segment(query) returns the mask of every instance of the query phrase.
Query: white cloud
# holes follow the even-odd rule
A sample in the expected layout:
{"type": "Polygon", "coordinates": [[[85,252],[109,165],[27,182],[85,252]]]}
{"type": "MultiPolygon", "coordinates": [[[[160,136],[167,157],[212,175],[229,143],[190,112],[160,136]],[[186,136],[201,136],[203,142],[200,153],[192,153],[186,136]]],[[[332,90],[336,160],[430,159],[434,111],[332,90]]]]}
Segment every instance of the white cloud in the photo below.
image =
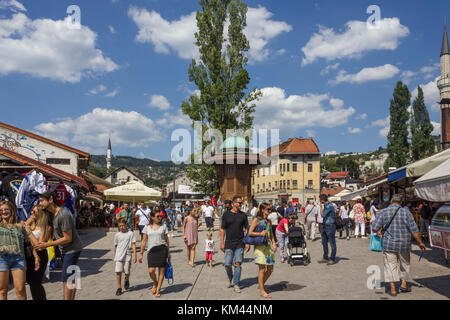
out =
{"type": "Polygon", "coordinates": [[[22,13],[17,13],[8,19],[0,19],[0,75],[5,75],[16,72],[27,74],[41,78],[48,78],[65,82],[75,83],[80,81],[82,77],[92,76],[104,72],[111,72],[119,68],[110,58],[104,57],[103,52],[96,47],[97,34],[84,25],[80,29],[70,28],[68,22],[69,17],[64,20],[38,19],[32,20],[22,13]]]}
{"type": "Polygon", "coordinates": [[[358,120],[364,120],[366,119],[368,115],[365,113],[359,115],[355,118],[358,120]]]}
{"type": "Polygon", "coordinates": [[[390,128],[390,116],[388,116],[388,117],[384,119],[380,119],[375,121],[373,121],[369,127],[382,127],[379,131],[379,135],[384,138],[386,138],[389,132],[390,128]]]}
{"type": "MultiPolygon", "coordinates": [[[[437,80],[440,78],[438,77],[434,80],[436,81],[431,81],[425,84],[422,84],[418,85],[422,88],[424,95],[424,100],[426,105],[431,108],[432,111],[439,111],[440,109],[440,94],[439,90],[437,86],[437,80]]],[[[418,88],[416,87],[412,92],[411,97],[412,95],[412,100],[416,99],[416,98],[418,94],[418,88]]]]}
{"type": "Polygon", "coordinates": [[[340,99],[336,98],[332,98],[331,100],[330,98],[330,105],[334,107],[335,108],[340,108],[344,105],[344,101],[340,99]]]}
{"type": "Polygon", "coordinates": [[[116,34],[116,31],[114,27],[110,25],[108,26],[110,33],[115,34],[116,34]]]}
{"type": "Polygon", "coordinates": [[[413,71],[409,70],[402,72],[401,76],[403,83],[404,81],[407,85],[408,84],[413,80],[415,80],[421,76],[424,76],[425,79],[427,79],[435,77],[436,76],[432,74],[435,74],[437,70],[438,71],[440,67],[440,63],[434,63],[431,65],[422,67],[419,71],[413,71]]]}
{"type": "Polygon", "coordinates": [[[311,130],[306,130],[307,136],[312,138],[315,137],[316,133],[315,131],[311,130]]]}
{"type": "Polygon", "coordinates": [[[118,94],[118,90],[116,90],[118,89],[114,90],[111,92],[105,95],[104,97],[114,97],[118,94]]]}
{"type": "Polygon", "coordinates": [[[441,135],[441,124],[433,121],[431,121],[432,125],[433,125],[434,129],[431,134],[435,136],[441,135]]]}
{"type": "Polygon", "coordinates": [[[89,91],[89,92],[85,94],[87,95],[95,95],[104,91],[108,88],[107,87],[101,84],[102,85],[99,85],[93,89],[89,91]]]}
{"type": "Polygon", "coordinates": [[[160,119],[155,122],[161,127],[167,128],[182,127],[189,128],[192,124],[192,120],[186,115],[182,114],[181,109],[179,109],[177,113],[177,114],[166,112],[163,114],[163,118],[160,119]]]}
{"type": "Polygon", "coordinates": [[[165,96],[161,95],[152,95],[148,106],[153,107],[155,107],[161,110],[167,110],[171,108],[170,103],[165,96]]]}
{"type": "Polygon", "coordinates": [[[336,155],[338,154],[337,151],[329,151],[325,153],[325,156],[336,155]]]}
{"type": "Polygon", "coordinates": [[[147,147],[153,143],[163,139],[159,129],[155,125],[154,121],[137,112],[133,111],[126,112],[110,109],[96,108],[93,110],[77,118],[54,122],[42,123],[34,127],[37,132],[48,138],[75,146],[83,150],[105,150],[109,135],[115,146],[137,148],[147,147]],[[104,124],[117,124],[112,126],[104,124]]]}
{"type": "Polygon", "coordinates": [[[345,70],[341,70],[338,74],[335,80],[329,82],[333,84],[338,84],[343,82],[354,83],[358,83],[358,84],[370,81],[390,79],[400,72],[398,68],[390,64],[386,64],[386,65],[378,67],[370,68],[364,68],[359,72],[355,74],[347,74],[345,70]]]}
{"type": "Polygon", "coordinates": [[[390,125],[388,126],[383,128],[379,130],[379,135],[382,137],[387,138],[388,135],[390,130],[390,125]]]}
{"type": "Polygon", "coordinates": [[[361,133],[361,129],[359,128],[353,128],[349,127],[348,130],[348,132],[352,134],[361,133]]]}
{"type": "MultiPolygon", "coordinates": [[[[135,7],[131,7],[128,12],[129,17],[135,22],[139,29],[136,40],[142,43],[153,43],[155,52],[164,54],[168,54],[172,51],[176,52],[180,58],[187,59],[197,59],[199,56],[198,48],[194,45],[195,41],[195,32],[197,32],[196,17],[196,12],[182,16],[177,20],[170,21],[166,20],[156,11],[149,11],[135,7]]],[[[248,8],[247,17],[247,28],[243,31],[250,43],[250,49],[248,53],[250,62],[258,62],[266,60],[269,57],[270,51],[267,47],[269,41],[284,32],[288,32],[292,30],[291,26],[284,22],[276,21],[271,19],[273,14],[265,8],[261,6],[257,8],[248,8]]],[[[285,53],[279,50],[277,54],[285,53]]],[[[227,25],[225,29],[225,35],[227,32],[227,25]]]]}
{"type": "Polygon", "coordinates": [[[326,108],[323,103],[330,100],[329,94],[319,94],[293,95],[287,96],[283,89],[276,87],[268,87],[261,89],[263,95],[256,104],[255,121],[255,128],[280,129],[281,135],[295,135],[300,130],[304,128],[320,127],[333,128],[347,123],[351,115],[355,113],[354,107],[342,108],[326,108]],[[276,116],[273,115],[276,108],[276,116]]]}
{"type": "Polygon", "coordinates": [[[276,51],[276,55],[279,55],[280,56],[285,54],[286,53],[286,49],[282,48],[283,49],[280,49],[276,51]]]}
{"type": "Polygon", "coordinates": [[[329,65],[319,73],[322,75],[325,75],[329,73],[332,70],[336,70],[340,65],[340,63],[339,62],[335,63],[337,64],[329,65]]]}
{"type": "Polygon", "coordinates": [[[323,26],[319,26],[319,32],[312,35],[309,41],[302,49],[305,56],[302,61],[303,66],[310,64],[319,58],[323,58],[329,61],[339,59],[346,58],[350,59],[355,58],[359,58],[365,53],[374,50],[394,50],[398,48],[400,38],[407,36],[411,33],[408,28],[400,24],[399,18],[386,18],[379,21],[379,28],[368,28],[365,21],[350,21],[346,23],[346,30],[342,33],[337,33],[331,28],[327,28],[323,26]]]}
{"type": "Polygon", "coordinates": [[[10,10],[14,12],[22,11],[26,12],[27,11],[23,4],[15,0],[0,0],[0,10],[10,10]]]}

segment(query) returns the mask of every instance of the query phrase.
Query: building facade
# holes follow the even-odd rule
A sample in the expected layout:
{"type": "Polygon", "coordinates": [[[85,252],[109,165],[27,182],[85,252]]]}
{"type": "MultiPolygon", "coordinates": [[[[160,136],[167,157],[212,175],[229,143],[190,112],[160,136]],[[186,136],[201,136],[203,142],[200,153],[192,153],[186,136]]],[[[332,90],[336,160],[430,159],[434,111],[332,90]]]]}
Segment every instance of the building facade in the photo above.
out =
{"type": "Polygon", "coordinates": [[[320,193],[320,159],[321,155],[319,149],[313,139],[294,138],[282,143],[278,147],[278,154],[272,154],[273,147],[262,153],[272,158],[271,163],[266,165],[258,165],[252,171],[251,193],[255,200],[272,202],[279,201],[290,201],[304,205],[309,200],[317,201],[320,193]]]}
{"type": "Polygon", "coordinates": [[[442,150],[448,149],[450,146],[450,48],[448,39],[447,28],[445,24],[444,29],[444,33],[440,57],[441,75],[437,82],[438,87],[440,92],[441,120],[441,138],[442,150]]]}
{"type": "Polygon", "coordinates": [[[76,176],[80,176],[83,170],[87,170],[91,156],[87,153],[35,134],[15,127],[5,123],[0,122],[0,146],[8,150],[15,152],[33,160],[36,160],[55,168],[76,176]]]}
{"type": "Polygon", "coordinates": [[[106,176],[104,179],[105,180],[113,184],[118,185],[122,185],[128,182],[136,181],[145,184],[145,183],[138,175],[127,168],[126,167],[122,167],[115,170],[106,176]]]}

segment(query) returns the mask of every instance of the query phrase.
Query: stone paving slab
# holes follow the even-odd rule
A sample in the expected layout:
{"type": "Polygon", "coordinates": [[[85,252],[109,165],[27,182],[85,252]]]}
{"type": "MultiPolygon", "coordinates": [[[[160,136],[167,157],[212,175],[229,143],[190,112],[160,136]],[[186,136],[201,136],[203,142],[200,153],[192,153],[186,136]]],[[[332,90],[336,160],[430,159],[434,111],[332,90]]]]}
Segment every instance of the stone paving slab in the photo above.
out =
{"type": "MultiPolygon", "coordinates": [[[[292,267],[288,264],[279,262],[278,255],[273,274],[267,282],[267,287],[275,300],[316,300],[331,299],[346,300],[350,299],[363,300],[433,300],[450,298],[450,270],[444,260],[442,250],[436,249],[428,249],[422,260],[418,262],[420,251],[414,244],[411,256],[411,275],[415,281],[424,287],[413,286],[413,292],[399,295],[393,299],[382,290],[368,290],[367,285],[368,274],[366,269],[373,264],[380,267],[383,282],[383,263],[382,254],[368,251],[369,239],[337,239],[338,255],[339,262],[335,265],[331,266],[316,263],[322,257],[322,248],[320,240],[308,242],[308,249],[311,253],[312,263],[308,265],[296,265],[292,267]]],[[[242,294],[234,293],[233,288],[226,288],[226,275],[223,265],[224,254],[220,251],[217,224],[213,238],[217,240],[214,258],[213,269],[209,269],[204,263],[205,255],[203,248],[206,231],[203,225],[199,232],[199,244],[196,251],[196,266],[193,268],[187,264],[186,249],[181,234],[176,232],[174,238],[169,238],[172,255],[172,264],[174,268],[174,284],[170,285],[164,280],[160,299],[181,300],[265,300],[259,296],[257,277],[257,267],[254,263],[252,250],[245,254],[241,277],[242,294]]],[[[105,229],[84,229],[79,232],[85,246],[79,261],[82,275],[81,289],[77,293],[78,300],[157,300],[151,293],[151,282],[147,271],[146,254],[142,264],[133,264],[130,282],[131,288],[119,297],[115,296],[116,287],[113,257],[113,240],[115,232],[109,232],[105,229]]],[[[44,284],[49,300],[62,299],[62,286],[59,269],[51,272],[51,279],[44,284]]],[[[9,293],[9,299],[16,299],[13,288],[9,293]]],[[[139,234],[135,232],[139,247],[139,234]]],[[[28,298],[32,298],[27,285],[28,298]]]]}

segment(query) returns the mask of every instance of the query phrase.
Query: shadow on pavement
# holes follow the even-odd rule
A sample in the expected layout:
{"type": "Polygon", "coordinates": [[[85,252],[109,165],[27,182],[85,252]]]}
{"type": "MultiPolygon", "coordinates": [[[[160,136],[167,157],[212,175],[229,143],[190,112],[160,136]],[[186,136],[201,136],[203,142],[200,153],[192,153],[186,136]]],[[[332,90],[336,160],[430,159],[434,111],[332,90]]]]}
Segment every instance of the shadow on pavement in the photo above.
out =
{"type": "Polygon", "coordinates": [[[444,296],[448,299],[450,298],[450,275],[446,275],[444,276],[434,277],[418,279],[414,279],[417,283],[444,296]]]}
{"type": "Polygon", "coordinates": [[[257,276],[253,278],[248,278],[240,281],[239,284],[240,288],[242,289],[250,287],[256,284],[258,284],[258,280],[257,276]]]}
{"type": "Polygon", "coordinates": [[[111,250],[93,249],[83,249],[81,253],[80,259],[86,258],[89,259],[98,259],[104,256],[108,253],[112,251],[111,250]]]}
{"type": "MultiPolygon", "coordinates": [[[[141,284],[135,286],[131,286],[127,291],[128,292],[137,291],[145,289],[149,289],[153,286],[152,285],[149,281],[149,283],[141,284]]],[[[131,283],[131,280],[130,281],[131,283]]]]}
{"type": "Polygon", "coordinates": [[[192,284],[188,283],[185,283],[181,284],[176,284],[168,286],[163,289],[162,293],[166,294],[169,293],[175,293],[180,292],[186,289],[187,288],[192,287],[192,284]]]}
{"type": "Polygon", "coordinates": [[[272,292],[283,291],[294,291],[302,289],[306,287],[307,286],[295,284],[290,283],[287,281],[283,281],[269,286],[266,288],[272,292]]]}
{"type": "MultiPolygon", "coordinates": [[[[443,249],[435,248],[430,248],[432,249],[427,249],[423,254],[422,259],[426,259],[430,262],[449,267],[445,260],[444,253],[443,249]]],[[[412,250],[411,252],[412,254],[417,256],[418,260],[421,254],[422,254],[422,250],[412,250]]],[[[410,259],[413,259],[412,255],[410,259]]]]}
{"type": "Polygon", "coordinates": [[[108,232],[108,228],[92,228],[90,229],[78,229],[77,231],[80,237],[83,244],[83,247],[86,247],[100,239],[106,236],[108,232]]]}

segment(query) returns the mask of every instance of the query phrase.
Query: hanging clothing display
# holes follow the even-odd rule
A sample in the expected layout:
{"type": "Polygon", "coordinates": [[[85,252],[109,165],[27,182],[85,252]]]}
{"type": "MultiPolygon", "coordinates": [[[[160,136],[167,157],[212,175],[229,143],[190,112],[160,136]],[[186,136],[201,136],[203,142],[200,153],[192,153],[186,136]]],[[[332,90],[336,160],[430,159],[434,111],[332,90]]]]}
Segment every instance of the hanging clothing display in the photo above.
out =
{"type": "Polygon", "coordinates": [[[5,171],[0,174],[0,201],[9,201],[14,202],[17,194],[20,188],[23,178],[23,176],[18,173],[14,173],[12,174],[5,171]]]}
{"type": "Polygon", "coordinates": [[[19,221],[25,221],[29,218],[31,210],[34,206],[39,204],[39,195],[47,191],[47,183],[45,178],[42,173],[40,173],[33,171],[27,174],[26,174],[21,184],[16,197],[15,201],[17,209],[17,214],[19,221]]]}
{"type": "Polygon", "coordinates": [[[75,209],[75,205],[77,197],[75,190],[74,190],[68,185],[62,182],[57,185],[51,186],[50,190],[56,194],[56,199],[55,203],[59,206],[64,206],[68,208],[71,212],[74,219],[76,220],[77,214],[75,209]]]}

